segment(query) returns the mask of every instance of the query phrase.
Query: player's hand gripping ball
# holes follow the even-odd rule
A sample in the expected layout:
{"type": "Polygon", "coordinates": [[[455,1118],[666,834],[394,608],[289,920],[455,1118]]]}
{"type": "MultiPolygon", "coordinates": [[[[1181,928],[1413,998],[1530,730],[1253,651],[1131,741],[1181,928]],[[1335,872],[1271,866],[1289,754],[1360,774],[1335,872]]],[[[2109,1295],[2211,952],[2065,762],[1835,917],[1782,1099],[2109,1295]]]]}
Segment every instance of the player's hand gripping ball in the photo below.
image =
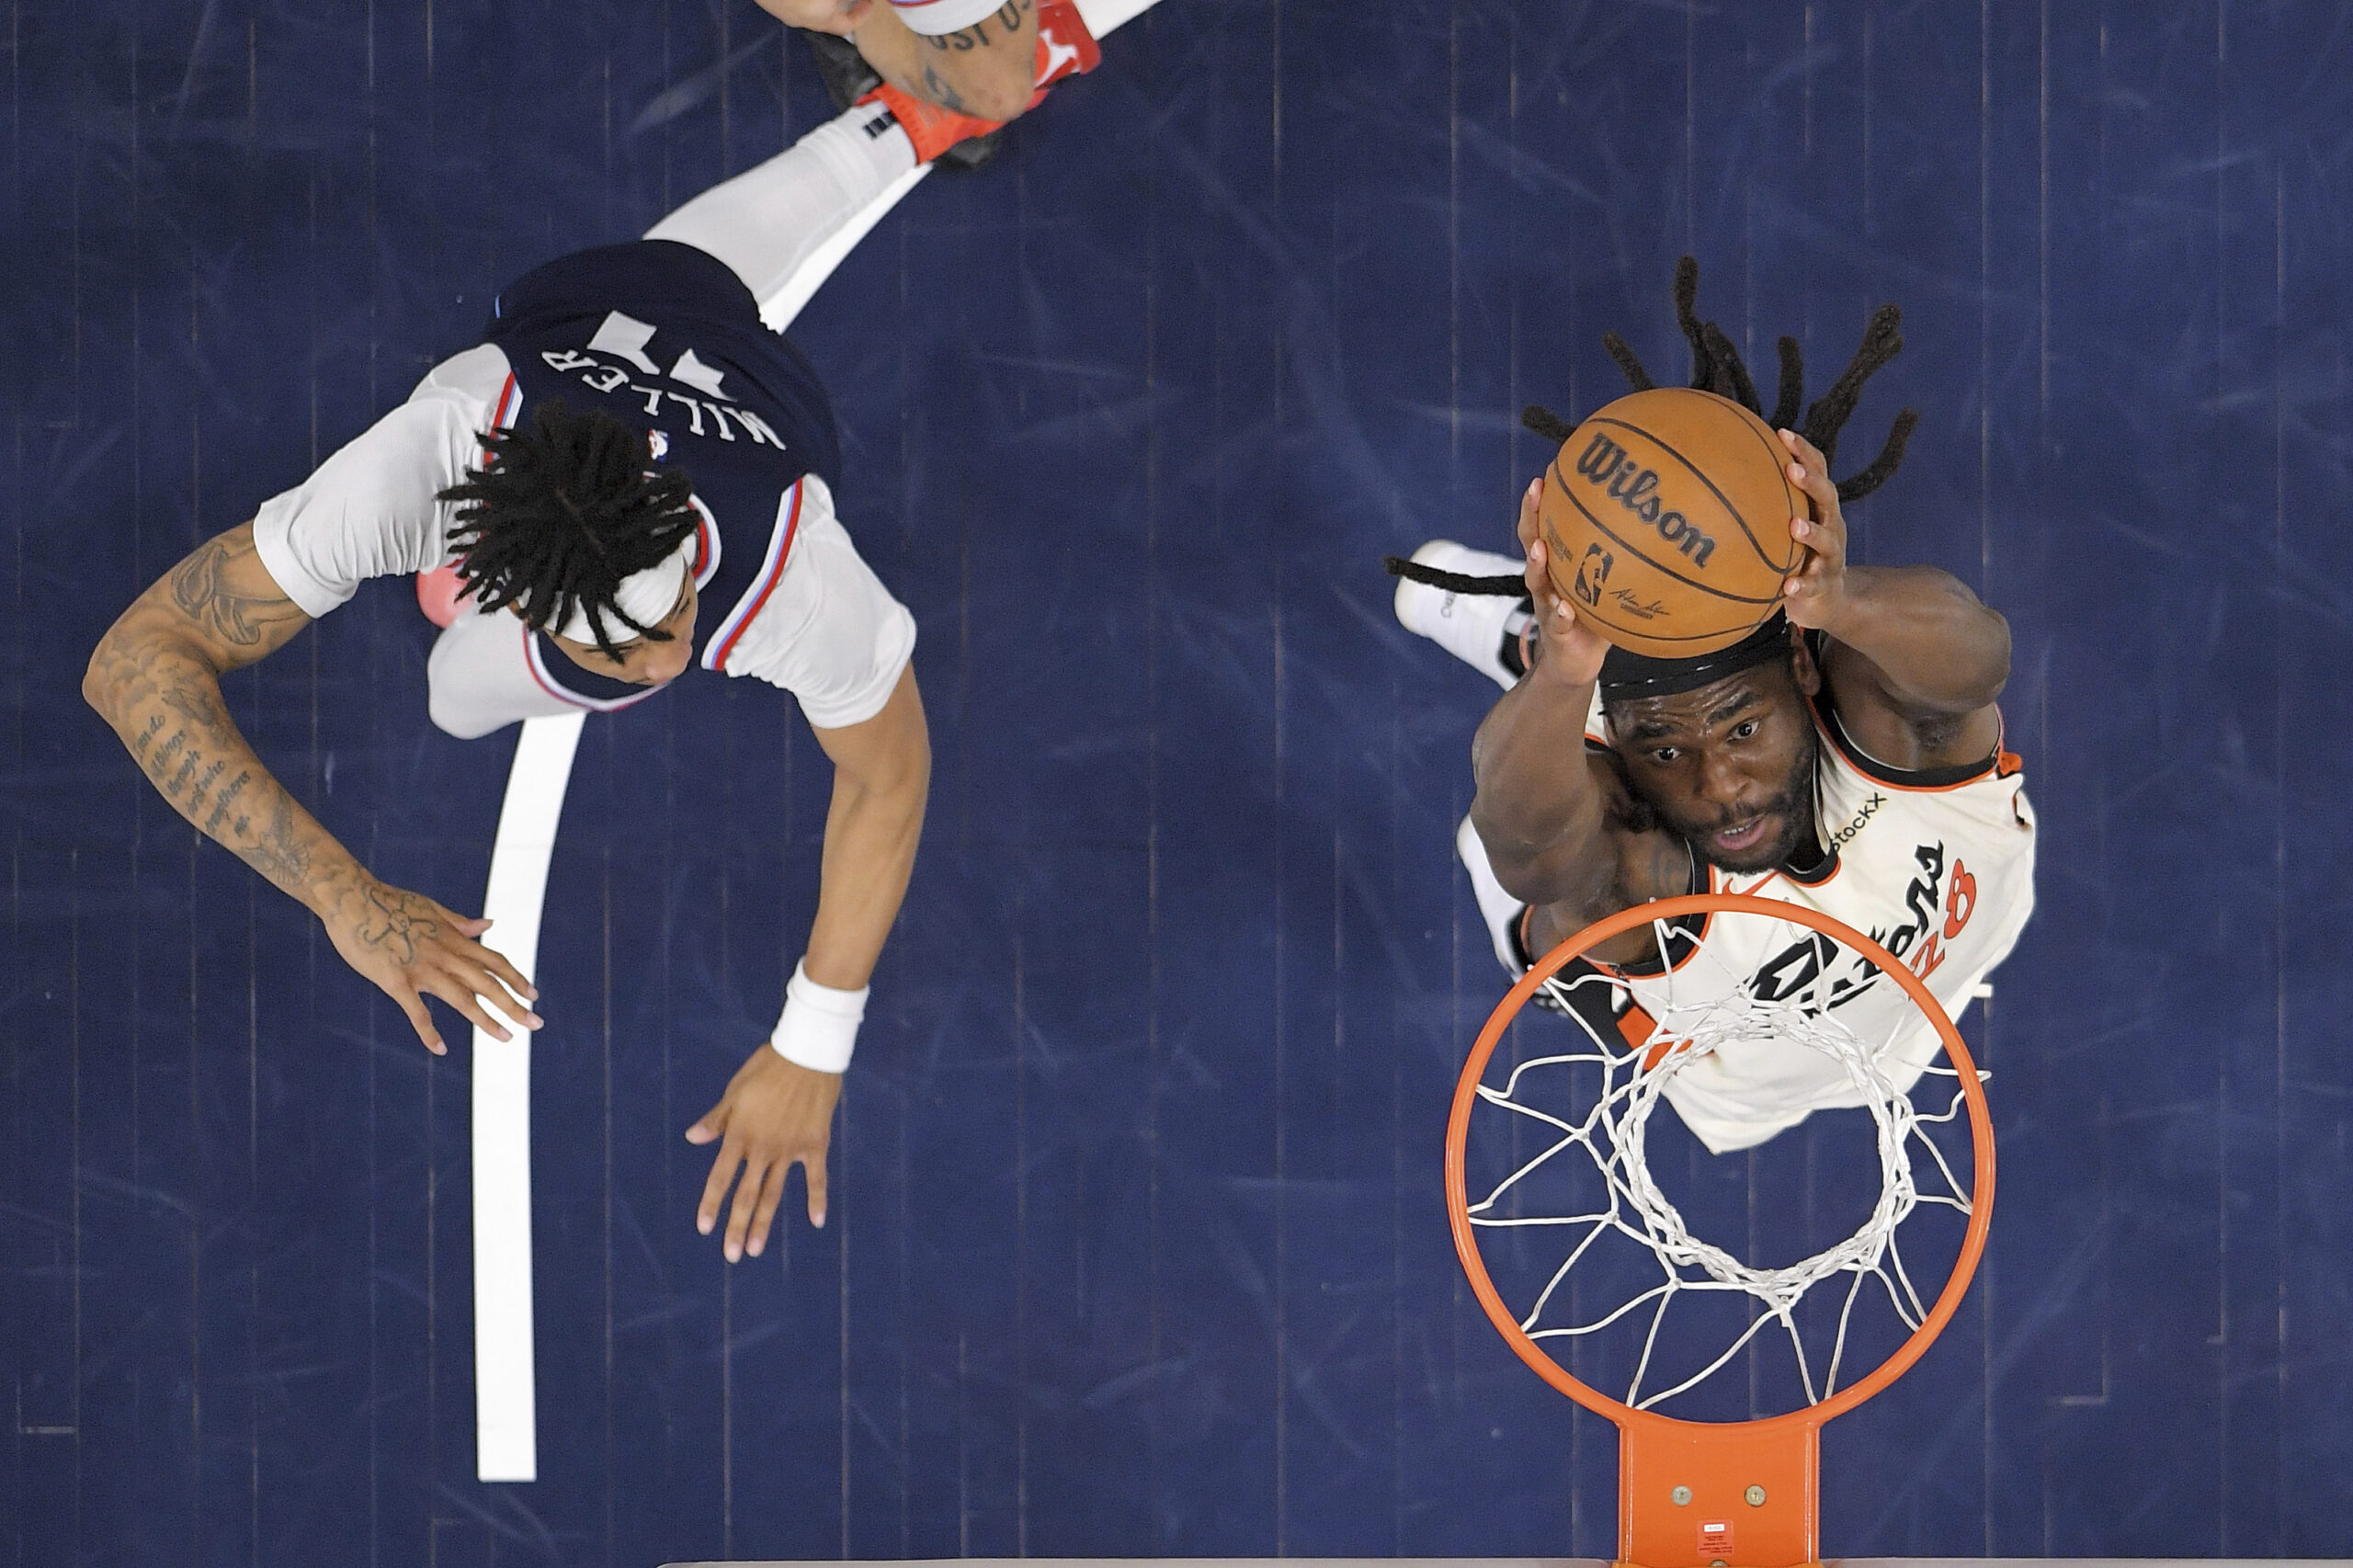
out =
{"type": "Polygon", "coordinates": [[[1790,452],[1762,419],[1733,401],[1693,389],[1653,389],[1610,403],[1578,426],[1552,465],[1542,492],[1541,522],[1552,581],[1583,624],[1629,651],[1663,659],[1709,653],[1736,642],[1774,612],[1802,552],[1790,530],[1790,519],[1808,516],[1807,496],[1786,477],[1790,452]]]}

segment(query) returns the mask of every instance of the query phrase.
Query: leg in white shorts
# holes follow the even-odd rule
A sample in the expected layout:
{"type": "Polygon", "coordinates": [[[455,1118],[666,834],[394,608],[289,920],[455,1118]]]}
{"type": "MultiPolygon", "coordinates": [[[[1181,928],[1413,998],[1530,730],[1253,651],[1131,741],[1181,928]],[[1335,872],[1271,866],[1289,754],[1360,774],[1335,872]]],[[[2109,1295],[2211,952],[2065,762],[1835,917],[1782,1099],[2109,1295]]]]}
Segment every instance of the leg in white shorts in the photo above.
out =
{"type": "Polygon", "coordinates": [[[527,629],[519,619],[503,610],[479,614],[469,602],[436,641],[428,659],[428,711],[435,726],[460,739],[475,739],[517,721],[582,711],[587,705],[559,698],[543,685],[532,666],[527,629]]]}

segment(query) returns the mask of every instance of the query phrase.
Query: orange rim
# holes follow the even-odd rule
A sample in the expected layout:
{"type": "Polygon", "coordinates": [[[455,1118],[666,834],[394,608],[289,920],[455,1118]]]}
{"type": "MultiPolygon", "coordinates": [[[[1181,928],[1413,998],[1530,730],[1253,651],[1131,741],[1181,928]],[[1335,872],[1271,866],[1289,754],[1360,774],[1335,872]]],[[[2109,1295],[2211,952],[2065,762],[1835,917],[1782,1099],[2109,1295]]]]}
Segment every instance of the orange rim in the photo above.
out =
{"type": "Polygon", "coordinates": [[[1532,967],[1500,1001],[1475,1041],[1460,1077],[1448,1125],[1445,1174],[1449,1221],[1458,1258],[1490,1320],[1520,1358],[1556,1390],[1623,1427],[1654,1425],[1663,1427],[1746,1426],[1759,1431],[1820,1426],[1878,1394],[1917,1361],[1955,1313],[1982,1256],[1995,1191],[1995,1153],[1989,1109],[1969,1051],[1946,1013],[1925,984],[1883,947],[1831,916],[1802,906],[1745,894],[1711,893],[1676,897],[1645,903],[1598,921],[1558,946],[1532,967]],[[1897,981],[1936,1027],[1970,1109],[1973,1165],[1971,1211],[1960,1252],[1945,1288],[1918,1329],[1874,1371],[1823,1402],[1779,1415],[1733,1423],[1693,1422],[1632,1407],[1582,1382],[1532,1340],[1497,1293],[1480,1256],[1469,1212],[1464,1165],[1470,1118],[1485,1068],[1507,1028],[1540,984],[1592,947],[1629,929],[1658,920],[1718,912],[1739,912],[1786,920],[1830,937],[1865,956],[1897,981]]]}

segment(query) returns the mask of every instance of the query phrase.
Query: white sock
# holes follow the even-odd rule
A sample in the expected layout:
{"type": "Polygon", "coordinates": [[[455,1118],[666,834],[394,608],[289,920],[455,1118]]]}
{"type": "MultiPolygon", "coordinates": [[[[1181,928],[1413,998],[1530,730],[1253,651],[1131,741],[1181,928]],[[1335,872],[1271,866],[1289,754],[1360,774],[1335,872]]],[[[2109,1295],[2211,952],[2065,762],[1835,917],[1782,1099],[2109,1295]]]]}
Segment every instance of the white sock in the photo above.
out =
{"type": "Polygon", "coordinates": [[[1468,871],[1475,899],[1491,937],[1492,946],[1503,968],[1515,981],[1525,971],[1516,954],[1513,928],[1528,907],[1501,887],[1472,820],[1466,816],[1459,825],[1456,836],[1458,853],[1468,871]]]}
{"type": "Polygon", "coordinates": [[[729,265],[759,300],[766,301],[780,288],[813,251],[915,163],[912,142],[879,103],[854,107],[807,134],[781,153],[689,200],[648,231],[646,237],[692,244],[729,265]]]}

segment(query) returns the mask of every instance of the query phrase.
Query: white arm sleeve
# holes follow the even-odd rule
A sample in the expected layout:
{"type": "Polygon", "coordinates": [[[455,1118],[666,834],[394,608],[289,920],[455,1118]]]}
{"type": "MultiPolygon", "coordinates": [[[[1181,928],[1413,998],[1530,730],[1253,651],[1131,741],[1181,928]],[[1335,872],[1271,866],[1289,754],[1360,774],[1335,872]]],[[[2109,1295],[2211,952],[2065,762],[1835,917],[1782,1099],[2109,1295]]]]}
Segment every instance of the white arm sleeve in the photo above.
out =
{"type": "Polygon", "coordinates": [[[436,366],[409,399],[329,457],[303,483],[262,504],[253,522],[256,551],[266,569],[290,598],[313,619],[343,605],[367,578],[431,570],[448,560],[446,535],[455,508],[435,497],[480,461],[481,433],[490,426],[508,373],[503,352],[485,344],[436,366]]]}
{"type": "Polygon", "coordinates": [[[913,31],[931,38],[967,28],[998,11],[1004,0],[889,0],[893,14],[913,31]]]}
{"type": "Polygon", "coordinates": [[[804,479],[801,518],[776,588],[726,654],[725,674],[758,677],[793,692],[812,726],[827,729],[846,727],[870,719],[883,708],[911,656],[915,638],[915,622],[864,562],[835,517],[829,489],[813,473],[804,479]]]}

